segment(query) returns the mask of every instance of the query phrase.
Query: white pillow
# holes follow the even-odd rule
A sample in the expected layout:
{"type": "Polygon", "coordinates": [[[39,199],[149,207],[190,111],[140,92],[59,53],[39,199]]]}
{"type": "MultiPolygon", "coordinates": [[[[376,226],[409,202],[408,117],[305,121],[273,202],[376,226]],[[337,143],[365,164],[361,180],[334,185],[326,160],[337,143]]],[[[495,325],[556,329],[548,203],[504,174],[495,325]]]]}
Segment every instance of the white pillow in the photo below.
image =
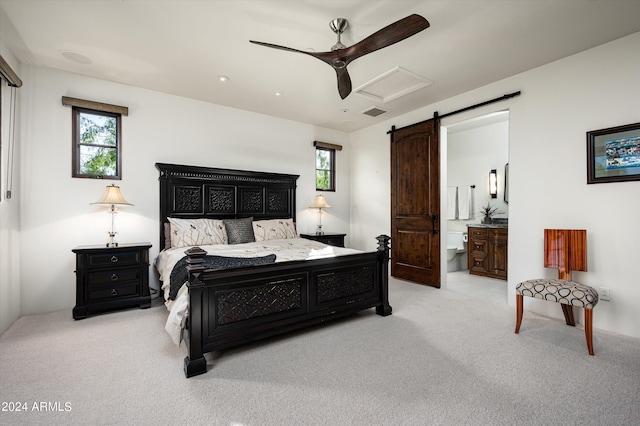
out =
{"type": "Polygon", "coordinates": [[[274,219],[272,220],[262,220],[253,222],[253,228],[256,241],[262,241],[276,239],[283,239],[296,238],[298,237],[293,219],[274,219]]]}
{"type": "Polygon", "coordinates": [[[208,219],[186,219],[168,218],[171,225],[171,248],[193,246],[223,244],[227,244],[227,237],[224,225],[222,220],[208,219]]]}

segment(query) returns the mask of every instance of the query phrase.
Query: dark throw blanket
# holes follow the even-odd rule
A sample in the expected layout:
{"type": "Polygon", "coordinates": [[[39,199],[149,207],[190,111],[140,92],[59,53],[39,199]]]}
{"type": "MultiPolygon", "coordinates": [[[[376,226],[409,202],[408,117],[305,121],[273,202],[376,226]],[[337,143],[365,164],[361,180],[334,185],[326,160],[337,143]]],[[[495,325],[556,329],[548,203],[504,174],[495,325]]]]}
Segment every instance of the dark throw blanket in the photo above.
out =
{"type": "MultiPolygon", "coordinates": [[[[258,257],[229,257],[209,255],[204,257],[204,267],[207,269],[222,269],[246,266],[274,263],[276,259],[276,254],[269,254],[269,255],[258,257]]],[[[181,286],[188,280],[187,265],[187,256],[183,256],[174,266],[170,275],[170,290],[169,299],[174,301],[181,286]]]]}

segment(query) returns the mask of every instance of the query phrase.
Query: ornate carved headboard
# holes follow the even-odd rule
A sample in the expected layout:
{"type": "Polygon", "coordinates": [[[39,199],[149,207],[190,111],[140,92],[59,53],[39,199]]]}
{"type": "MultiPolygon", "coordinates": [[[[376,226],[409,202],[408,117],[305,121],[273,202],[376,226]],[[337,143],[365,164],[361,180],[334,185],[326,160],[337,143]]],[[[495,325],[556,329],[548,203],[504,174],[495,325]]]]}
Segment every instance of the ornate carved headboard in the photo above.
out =
{"type": "Polygon", "coordinates": [[[164,247],[165,236],[164,225],[169,217],[178,218],[212,218],[219,219],[253,217],[257,220],[267,219],[292,218],[295,222],[296,196],[296,183],[299,175],[282,174],[191,166],[160,163],[155,164],[160,173],[160,248],[164,247]]]}

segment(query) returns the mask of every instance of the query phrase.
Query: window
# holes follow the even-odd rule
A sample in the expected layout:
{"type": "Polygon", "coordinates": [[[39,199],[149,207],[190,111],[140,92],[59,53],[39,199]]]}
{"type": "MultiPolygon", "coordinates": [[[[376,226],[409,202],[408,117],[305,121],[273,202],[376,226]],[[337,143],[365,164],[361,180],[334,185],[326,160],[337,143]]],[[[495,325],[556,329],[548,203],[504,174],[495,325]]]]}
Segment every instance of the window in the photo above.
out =
{"type": "Polygon", "coordinates": [[[73,111],[73,177],[121,179],[121,114],[95,110],[74,106],[73,111]]]}
{"type": "Polygon", "coordinates": [[[316,147],[316,190],[335,191],[335,150],[330,148],[316,147]]]}
{"type": "Polygon", "coordinates": [[[314,141],[316,160],[316,171],[315,175],[316,179],[316,190],[325,191],[335,191],[335,161],[336,163],[335,157],[336,151],[342,150],[342,146],[318,141],[314,141]]]}

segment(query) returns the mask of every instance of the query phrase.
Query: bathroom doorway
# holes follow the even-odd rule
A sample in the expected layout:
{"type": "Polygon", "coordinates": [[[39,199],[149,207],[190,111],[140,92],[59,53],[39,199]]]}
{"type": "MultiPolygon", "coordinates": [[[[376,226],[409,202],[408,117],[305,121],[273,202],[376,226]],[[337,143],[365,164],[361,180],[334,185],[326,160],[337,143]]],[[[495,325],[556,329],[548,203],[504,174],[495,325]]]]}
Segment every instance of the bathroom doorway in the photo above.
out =
{"type": "Polygon", "coordinates": [[[497,226],[508,227],[509,208],[508,197],[505,191],[508,187],[509,125],[509,111],[498,111],[455,123],[444,124],[442,128],[444,149],[446,160],[442,172],[444,194],[442,204],[446,203],[446,218],[442,218],[446,225],[447,235],[442,237],[442,254],[447,272],[442,274],[442,281],[446,282],[445,289],[475,297],[507,304],[507,281],[469,273],[468,254],[469,249],[467,228],[469,224],[484,226],[484,216],[480,213],[485,206],[495,210],[491,220],[501,223],[501,225],[486,225],[493,227],[497,226]],[[491,172],[495,170],[496,186],[492,191],[491,172]]]}

